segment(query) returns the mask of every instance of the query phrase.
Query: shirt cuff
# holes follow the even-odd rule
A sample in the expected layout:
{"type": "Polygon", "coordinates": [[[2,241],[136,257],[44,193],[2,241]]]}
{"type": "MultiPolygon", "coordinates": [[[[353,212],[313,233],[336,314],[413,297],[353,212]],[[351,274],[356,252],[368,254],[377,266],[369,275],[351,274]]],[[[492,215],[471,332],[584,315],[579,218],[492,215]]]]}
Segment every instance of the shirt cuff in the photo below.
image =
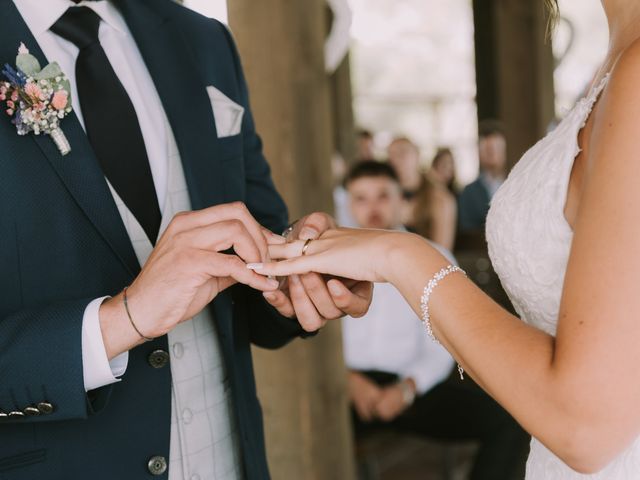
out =
{"type": "Polygon", "coordinates": [[[442,346],[427,339],[424,340],[430,343],[425,349],[423,358],[418,361],[409,369],[405,373],[404,379],[408,378],[412,378],[416,385],[416,392],[418,396],[423,395],[448,378],[455,363],[454,359],[450,355],[442,346]]]}
{"type": "Polygon", "coordinates": [[[127,370],[129,355],[127,351],[109,361],[107,356],[99,320],[99,310],[102,303],[110,297],[106,296],[94,300],[86,307],[83,318],[82,333],[82,351],[84,386],[86,392],[120,381],[120,378],[127,370]]]}

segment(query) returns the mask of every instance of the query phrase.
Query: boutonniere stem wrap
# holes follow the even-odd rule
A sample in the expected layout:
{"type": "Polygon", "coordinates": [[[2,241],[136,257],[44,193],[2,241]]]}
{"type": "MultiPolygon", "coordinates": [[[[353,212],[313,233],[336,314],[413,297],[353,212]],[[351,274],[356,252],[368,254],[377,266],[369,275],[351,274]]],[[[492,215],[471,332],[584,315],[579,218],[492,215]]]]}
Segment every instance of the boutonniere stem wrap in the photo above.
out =
{"type": "Polygon", "coordinates": [[[71,90],[69,81],[55,61],[42,68],[35,57],[31,55],[25,45],[21,44],[17,55],[15,68],[8,64],[3,67],[1,73],[4,80],[0,81],[0,102],[4,102],[4,112],[9,116],[16,127],[18,135],[26,135],[30,133],[37,135],[46,134],[51,137],[62,155],[67,155],[71,150],[71,146],[60,126],[61,121],[72,111],[71,102],[71,90]]]}

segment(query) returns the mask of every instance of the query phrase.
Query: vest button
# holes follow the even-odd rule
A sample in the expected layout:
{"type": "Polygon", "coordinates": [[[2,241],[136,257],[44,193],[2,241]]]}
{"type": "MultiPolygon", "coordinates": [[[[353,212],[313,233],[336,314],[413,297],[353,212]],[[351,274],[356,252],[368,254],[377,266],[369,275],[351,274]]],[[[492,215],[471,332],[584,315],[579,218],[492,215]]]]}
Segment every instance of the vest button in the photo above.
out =
{"type": "Polygon", "coordinates": [[[158,369],[165,367],[169,362],[170,358],[169,353],[163,350],[155,350],[149,355],[148,360],[149,363],[153,368],[158,369]]]}
{"type": "Polygon", "coordinates": [[[40,411],[37,407],[33,406],[28,406],[22,411],[28,416],[36,416],[40,415],[41,412],[40,411]]]}
{"type": "Polygon", "coordinates": [[[23,412],[19,411],[10,411],[8,415],[9,418],[24,418],[25,416],[25,414],[23,412]]]}
{"type": "Polygon", "coordinates": [[[41,413],[47,415],[53,413],[54,409],[53,405],[51,403],[47,402],[41,402],[37,404],[37,408],[40,412],[41,413]]]}
{"type": "Polygon", "coordinates": [[[154,456],[149,460],[148,465],[148,469],[151,474],[157,476],[161,475],[166,472],[167,468],[167,462],[164,456],[154,456]]]}
{"type": "Polygon", "coordinates": [[[178,342],[176,342],[173,346],[173,351],[175,358],[179,359],[183,357],[184,353],[184,347],[182,343],[178,342]]]}
{"type": "Polygon", "coordinates": [[[187,408],[183,410],[182,415],[182,419],[185,425],[186,424],[190,424],[193,419],[193,415],[192,411],[188,408],[187,408]]]}

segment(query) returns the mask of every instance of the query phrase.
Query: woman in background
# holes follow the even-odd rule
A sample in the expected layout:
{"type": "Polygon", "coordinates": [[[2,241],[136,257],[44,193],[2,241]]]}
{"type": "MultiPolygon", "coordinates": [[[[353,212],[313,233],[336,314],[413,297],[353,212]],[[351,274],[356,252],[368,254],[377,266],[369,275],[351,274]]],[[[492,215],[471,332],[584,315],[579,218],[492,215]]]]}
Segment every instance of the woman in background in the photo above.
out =
{"type": "Polygon", "coordinates": [[[456,193],[456,186],[455,163],[453,153],[450,148],[439,148],[436,153],[432,161],[430,169],[427,174],[433,183],[439,186],[443,186],[445,188],[455,197],[456,193]]]}
{"type": "Polygon", "coordinates": [[[427,238],[451,251],[453,250],[456,236],[457,216],[457,204],[455,196],[450,189],[454,181],[454,169],[452,152],[448,149],[439,149],[432,162],[431,168],[423,180],[422,187],[416,194],[413,200],[411,220],[408,226],[410,230],[427,238]]]}
{"type": "Polygon", "coordinates": [[[388,148],[389,162],[398,175],[405,201],[403,217],[403,223],[409,230],[422,236],[442,246],[448,250],[453,250],[455,240],[457,220],[457,204],[454,196],[444,187],[432,181],[422,170],[420,166],[420,151],[417,145],[405,137],[398,137],[392,141],[388,148]]]}

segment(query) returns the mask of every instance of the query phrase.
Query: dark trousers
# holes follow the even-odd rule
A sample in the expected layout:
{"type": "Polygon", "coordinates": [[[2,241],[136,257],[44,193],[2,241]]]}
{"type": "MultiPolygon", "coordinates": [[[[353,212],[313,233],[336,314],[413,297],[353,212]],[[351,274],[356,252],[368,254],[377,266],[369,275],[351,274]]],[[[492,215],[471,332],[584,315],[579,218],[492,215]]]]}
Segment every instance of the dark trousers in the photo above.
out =
{"type": "MultiPolygon", "coordinates": [[[[364,423],[353,413],[355,432],[357,437],[367,434],[372,430],[383,429],[410,433],[441,441],[474,441],[480,444],[470,478],[472,480],[522,480],[524,476],[526,458],[528,454],[530,437],[504,409],[467,377],[461,382],[456,369],[448,379],[421,396],[417,397],[413,405],[397,419],[387,423],[380,422],[364,423]]],[[[392,384],[399,379],[396,375],[380,372],[361,372],[381,386],[392,384]]]]}

